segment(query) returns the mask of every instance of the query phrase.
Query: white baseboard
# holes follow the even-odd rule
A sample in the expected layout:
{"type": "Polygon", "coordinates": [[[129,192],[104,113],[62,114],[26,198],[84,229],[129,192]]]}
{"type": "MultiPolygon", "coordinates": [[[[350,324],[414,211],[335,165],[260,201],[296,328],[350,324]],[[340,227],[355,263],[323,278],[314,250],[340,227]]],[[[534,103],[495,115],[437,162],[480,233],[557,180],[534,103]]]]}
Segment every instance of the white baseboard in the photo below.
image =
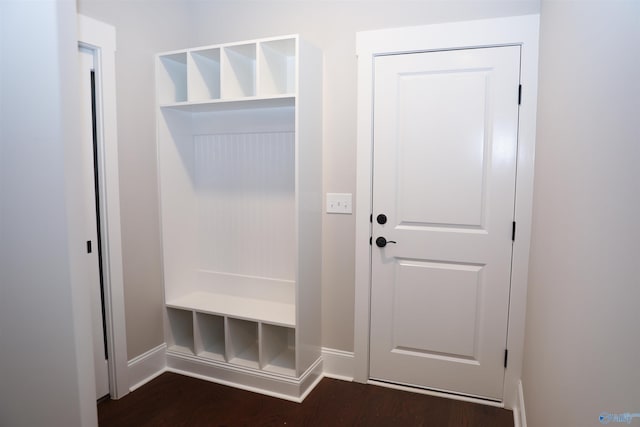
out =
{"type": "Polygon", "coordinates": [[[294,377],[209,359],[198,356],[186,354],[169,350],[166,355],[167,371],[249,391],[300,403],[318,383],[323,378],[322,358],[320,357],[299,377],[294,377]]]}
{"type": "Polygon", "coordinates": [[[324,347],[322,348],[323,368],[323,372],[326,377],[348,381],[353,381],[354,375],[354,353],[324,347]]]}
{"type": "Polygon", "coordinates": [[[523,389],[522,381],[520,380],[518,383],[518,388],[517,393],[516,404],[513,409],[514,419],[514,427],[527,427],[526,414],[525,409],[523,389]]]}
{"type": "MultiPolygon", "coordinates": [[[[152,380],[163,373],[167,370],[166,355],[166,345],[164,343],[130,360],[128,364],[129,391],[133,391],[152,380]]],[[[350,352],[328,348],[322,348],[323,371],[322,375],[331,378],[347,381],[353,381],[354,373],[354,353],[350,352]]]]}
{"type": "Polygon", "coordinates": [[[165,372],[166,368],[166,344],[164,343],[136,357],[128,362],[129,391],[131,392],[135,390],[165,372]]]}

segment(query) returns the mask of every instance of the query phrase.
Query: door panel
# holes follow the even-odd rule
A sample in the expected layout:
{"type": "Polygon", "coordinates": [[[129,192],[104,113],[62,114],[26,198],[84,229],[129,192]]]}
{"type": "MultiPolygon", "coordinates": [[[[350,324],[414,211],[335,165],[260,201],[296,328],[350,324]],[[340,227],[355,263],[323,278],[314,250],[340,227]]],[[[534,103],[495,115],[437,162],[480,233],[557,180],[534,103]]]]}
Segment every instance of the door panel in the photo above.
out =
{"type": "Polygon", "coordinates": [[[96,387],[96,400],[109,394],[108,365],[105,347],[103,313],[100,270],[98,228],[96,206],[96,191],[94,175],[94,157],[91,72],[94,68],[94,51],[80,47],[78,53],[81,81],[80,89],[82,112],[82,116],[79,121],[82,128],[83,143],[82,147],[84,195],[83,200],[87,221],[85,233],[87,240],[91,242],[91,253],[87,253],[87,268],[90,281],[86,285],[90,288],[91,302],[94,360],[96,387]]]}
{"type": "Polygon", "coordinates": [[[370,376],[376,379],[500,400],[502,396],[511,260],[518,116],[519,46],[382,56],[375,59],[373,217],[385,213],[388,222],[372,224],[373,240],[380,236],[394,242],[382,247],[372,246],[372,266],[370,376]]]}
{"type": "Polygon", "coordinates": [[[399,158],[399,211],[401,223],[440,224],[465,225],[479,227],[482,223],[484,194],[483,189],[485,166],[485,139],[487,70],[475,70],[441,73],[428,72],[418,73],[402,73],[397,76],[398,98],[397,154],[399,158]],[[425,185],[425,183],[447,181],[446,185],[425,185]],[[426,136],[437,143],[424,143],[426,136]],[[420,175],[422,179],[416,180],[415,175],[420,175]]]}
{"type": "Polygon", "coordinates": [[[476,319],[478,290],[481,280],[482,266],[471,265],[439,263],[398,259],[396,263],[396,277],[394,290],[393,325],[393,351],[456,355],[463,358],[472,358],[476,357],[477,325],[476,319]],[[445,329],[441,327],[442,322],[451,326],[445,329]],[[456,311],[451,311],[450,307],[455,307],[456,311]]]}

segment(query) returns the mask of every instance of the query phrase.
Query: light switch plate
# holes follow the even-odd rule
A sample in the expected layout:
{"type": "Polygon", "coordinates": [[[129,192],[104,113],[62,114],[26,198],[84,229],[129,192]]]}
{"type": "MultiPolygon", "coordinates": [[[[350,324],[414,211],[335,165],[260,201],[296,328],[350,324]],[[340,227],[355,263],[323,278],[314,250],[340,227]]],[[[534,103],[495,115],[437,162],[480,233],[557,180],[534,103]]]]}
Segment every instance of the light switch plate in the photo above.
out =
{"type": "Polygon", "coordinates": [[[352,193],[326,193],[326,212],[329,213],[348,214],[352,214],[352,193]]]}

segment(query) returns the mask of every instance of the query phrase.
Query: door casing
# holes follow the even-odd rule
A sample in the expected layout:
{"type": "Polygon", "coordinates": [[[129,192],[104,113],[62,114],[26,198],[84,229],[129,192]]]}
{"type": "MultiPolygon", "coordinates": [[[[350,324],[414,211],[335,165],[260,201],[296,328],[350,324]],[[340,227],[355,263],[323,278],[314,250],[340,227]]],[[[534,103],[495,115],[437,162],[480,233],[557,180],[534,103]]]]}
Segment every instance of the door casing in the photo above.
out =
{"type": "Polygon", "coordinates": [[[100,206],[101,216],[103,220],[101,224],[104,285],[104,296],[109,374],[109,390],[111,398],[116,399],[121,398],[129,392],[125,318],[120,212],[116,109],[115,62],[116,39],[114,27],[78,14],[78,45],[93,51],[97,60],[96,89],[98,112],[98,147],[100,206]]]}
{"type": "Polygon", "coordinates": [[[524,340],[527,282],[532,209],[536,113],[539,14],[511,17],[362,32],[357,34],[356,47],[358,59],[358,111],[356,213],[354,364],[354,381],[369,383],[369,361],[371,261],[371,248],[369,241],[371,230],[373,135],[373,69],[375,56],[402,53],[516,45],[521,47],[521,72],[522,94],[519,118],[516,189],[516,199],[514,216],[517,226],[513,252],[507,345],[509,352],[509,362],[505,372],[503,400],[499,405],[511,409],[516,406],[521,375],[524,340]]]}

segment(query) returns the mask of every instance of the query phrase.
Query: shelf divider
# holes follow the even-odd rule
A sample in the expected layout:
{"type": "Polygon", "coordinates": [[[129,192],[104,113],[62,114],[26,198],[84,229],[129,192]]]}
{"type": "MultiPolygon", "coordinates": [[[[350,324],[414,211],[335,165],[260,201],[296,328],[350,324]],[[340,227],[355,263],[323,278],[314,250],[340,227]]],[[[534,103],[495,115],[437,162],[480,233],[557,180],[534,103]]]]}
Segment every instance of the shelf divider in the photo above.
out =
{"type": "Polygon", "coordinates": [[[287,107],[294,107],[296,97],[292,94],[285,94],[281,95],[245,97],[230,99],[217,99],[193,101],[171,102],[161,103],[160,108],[165,109],[172,109],[196,113],[203,112],[228,111],[254,109],[265,109],[287,107]]]}

